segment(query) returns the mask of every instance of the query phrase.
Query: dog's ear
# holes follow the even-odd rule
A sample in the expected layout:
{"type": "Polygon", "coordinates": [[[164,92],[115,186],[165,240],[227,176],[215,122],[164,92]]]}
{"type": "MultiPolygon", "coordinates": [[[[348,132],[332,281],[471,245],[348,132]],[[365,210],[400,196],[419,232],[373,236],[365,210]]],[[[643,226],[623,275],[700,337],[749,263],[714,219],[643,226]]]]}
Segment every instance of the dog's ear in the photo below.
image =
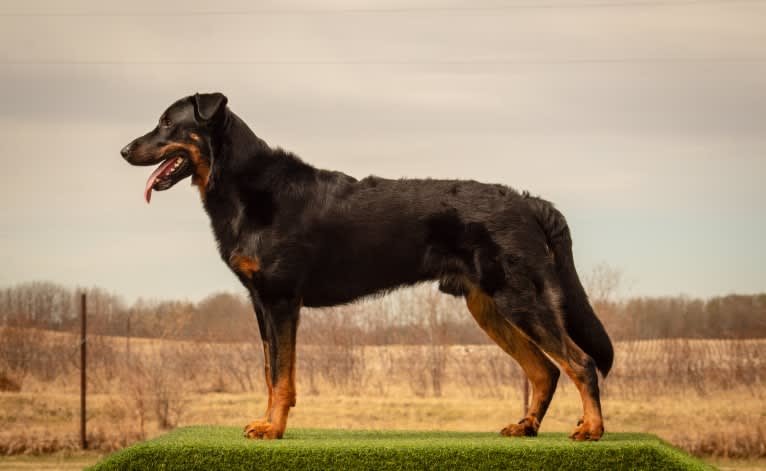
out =
{"type": "Polygon", "coordinates": [[[208,122],[221,115],[228,101],[227,97],[220,93],[216,92],[217,93],[205,94],[195,94],[193,98],[195,116],[198,121],[203,122],[208,122]]]}

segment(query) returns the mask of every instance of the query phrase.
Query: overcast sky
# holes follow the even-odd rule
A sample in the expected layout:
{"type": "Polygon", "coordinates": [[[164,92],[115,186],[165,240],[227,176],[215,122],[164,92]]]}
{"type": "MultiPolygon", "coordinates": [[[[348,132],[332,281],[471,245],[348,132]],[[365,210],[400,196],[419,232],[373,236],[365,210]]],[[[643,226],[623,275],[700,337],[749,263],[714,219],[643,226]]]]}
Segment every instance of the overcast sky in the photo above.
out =
{"type": "Polygon", "coordinates": [[[126,2],[3,0],[0,9],[0,287],[31,280],[49,280],[69,285],[98,285],[132,299],[138,297],[199,299],[218,290],[240,291],[239,284],[219,259],[198,194],[185,181],[169,191],[156,194],[148,207],[141,194],[151,168],[129,167],[118,154],[123,145],[152,128],[163,110],[175,99],[199,91],[220,91],[228,95],[230,107],[269,143],[291,150],[318,167],[340,170],[354,176],[464,178],[505,184],[552,199],[571,222],[579,271],[585,274],[601,261],[622,269],[630,281],[623,294],[708,296],[766,291],[766,187],[766,1],[594,0],[265,2],[138,1],[126,2]]]}

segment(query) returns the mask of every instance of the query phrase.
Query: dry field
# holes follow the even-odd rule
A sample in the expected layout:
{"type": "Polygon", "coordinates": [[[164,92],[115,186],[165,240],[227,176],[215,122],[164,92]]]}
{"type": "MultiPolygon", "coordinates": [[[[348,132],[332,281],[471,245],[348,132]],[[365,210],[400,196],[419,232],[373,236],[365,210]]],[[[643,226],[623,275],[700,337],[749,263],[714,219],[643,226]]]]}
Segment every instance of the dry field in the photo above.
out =
{"type": "MultiPolygon", "coordinates": [[[[485,431],[497,429],[521,417],[523,377],[515,363],[496,347],[487,345],[367,347],[349,344],[299,346],[298,404],[291,414],[291,427],[370,428],[485,431]]],[[[607,431],[648,431],[724,467],[755,469],[766,464],[766,340],[673,340],[616,343],[615,369],[602,384],[607,431]]],[[[260,346],[252,344],[221,344],[131,339],[129,348],[125,338],[91,337],[90,345],[88,425],[91,445],[104,453],[179,425],[200,424],[242,425],[262,413],[265,403],[260,346]]],[[[37,349],[18,344],[13,351],[26,355],[20,364],[3,352],[0,375],[5,391],[0,394],[0,454],[13,455],[76,451],[79,402],[76,339],[66,334],[34,333],[37,349]],[[24,372],[12,366],[25,364],[24,372]]],[[[541,431],[569,431],[580,414],[579,397],[569,379],[563,378],[541,431]]],[[[17,457],[0,461],[0,469],[25,466],[27,458],[17,457]]],[[[68,460],[50,454],[46,462],[54,469],[68,460]]],[[[97,455],[74,456],[76,462],[95,460],[97,455]]]]}

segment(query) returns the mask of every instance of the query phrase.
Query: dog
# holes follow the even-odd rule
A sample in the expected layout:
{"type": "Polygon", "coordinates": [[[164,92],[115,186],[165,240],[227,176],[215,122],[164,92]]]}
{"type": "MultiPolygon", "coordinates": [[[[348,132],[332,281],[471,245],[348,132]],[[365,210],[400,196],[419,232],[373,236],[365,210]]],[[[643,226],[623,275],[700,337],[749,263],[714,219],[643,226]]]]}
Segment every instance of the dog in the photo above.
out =
{"type": "Polygon", "coordinates": [[[423,282],[438,281],[441,292],[464,298],[469,311],[487,335],[520,364],[532,384],[531,404],[524,418],[501,429],[504,436],[536,436],[555,391],[561,368],[573,381],[580,393],[584,412],[570,437],[575,440],[599,440],[604,432],[597,370],[606,376],[613,363],[613,348],[608,335],[593,311],[574,267],[570,231],[564,216],[549,202],[502,185],[460,180],[354,178],[343,173],[315,168],[288,151],[271,147],[230,110],[227,97],[220,93],[190,95],[175,102],[162,114],[156,127],[120,150],[123,158],[133,165],[159,165],[148,178],[143,195],[148,203],[153,191],[165,191],[187,177],[198,189],[222,258],[249,292],[263,343],[265,378],[269,395],[264,417],[245,425],[244,436],[257,439],[278,439],[284,435],[290,408],[296,405],[296,335],[301,307],[331,306],[423,282]]]}

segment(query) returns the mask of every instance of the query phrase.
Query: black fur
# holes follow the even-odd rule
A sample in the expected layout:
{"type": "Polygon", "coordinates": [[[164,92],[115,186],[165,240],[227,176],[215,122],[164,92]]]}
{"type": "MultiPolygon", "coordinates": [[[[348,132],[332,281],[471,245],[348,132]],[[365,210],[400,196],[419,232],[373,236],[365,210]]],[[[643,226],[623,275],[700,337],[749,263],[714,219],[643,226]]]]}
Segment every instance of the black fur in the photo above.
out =
{"type": "MultiPolygon", "coordinates": [[[[497,302],[498,311],[544,349],[562,324],[575,343],[594,360],[604,375],[610,370],[613,354],[610,340],[592,310],[573,265],[569,229],[563,216],[548,202],[507,187],[460,180],[396,180],[372,177],[359,180],[339,172],[317,169],[291,153],[271,147],[255,135],[243,121],[226,107],[227,100],[221,94],[188,96],[171,106],[163,116],[173,120],[174,129],[164,134],[156,130],[126,146],[122,153],[131,164],[156,164],[168,157],[151,154],[159,139],[169,139],[195,132],[198,146],[210,167],[206,185],[201,190],[222,259],[228,264],[236,254],[258,260],[260,268],[249,277],[233,267],[239,278],[250,291],[264,341],[270,346],[272,382],[279,380],[280,338],[294,336],[299,306],[330,306],[430,280],[439,280],[441,291],[463,297],[475,285],[497,302]]],[[[158,190],[171,187],[176,182],[170,177],[158,190]]]]}
{"type": "Polygon", "coordinates": [[[557,273],[565,295],[562,299],[562,309],[567,332],[577,345],[593,358],[602,374],[606,376],[610,370],[613,362],[613,347],[602,324],[595,314],[588,300],[576,271],[572,255],[572,242],[569,228],[563,215],[549,203],[539,198],[528,197],[528,203],[534,208],[538,221],[546,235],[548,243],[555,254],[557,273]]]}

